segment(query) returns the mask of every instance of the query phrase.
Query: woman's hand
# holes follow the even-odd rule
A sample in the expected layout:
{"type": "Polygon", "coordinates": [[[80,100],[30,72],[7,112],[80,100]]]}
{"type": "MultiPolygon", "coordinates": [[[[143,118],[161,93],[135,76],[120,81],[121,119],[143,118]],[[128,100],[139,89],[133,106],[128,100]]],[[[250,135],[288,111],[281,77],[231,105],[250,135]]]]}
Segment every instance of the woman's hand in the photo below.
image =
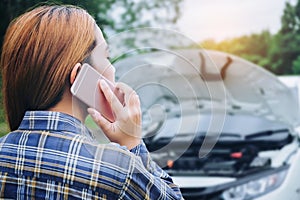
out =
{"type": "Polygon", "coordinates": [[[124,93],[125,105],[123,106],[118,99],[114,94],[105,81],[101,80],[99,84],[100,90],[102,90],[111,107],[114,114],[115,120],[113,123],[104,118],[99,112],[92,108],[88,108],[89,113],[93,119],[103,131],[110,141],[120,144],[122,146],[127,146],[128,149],[131,149],[140,144],[141,140],[141,111],[139,98],[135,91],[124,83],[117,83],[116,87],[120,89],[124,93]]]}

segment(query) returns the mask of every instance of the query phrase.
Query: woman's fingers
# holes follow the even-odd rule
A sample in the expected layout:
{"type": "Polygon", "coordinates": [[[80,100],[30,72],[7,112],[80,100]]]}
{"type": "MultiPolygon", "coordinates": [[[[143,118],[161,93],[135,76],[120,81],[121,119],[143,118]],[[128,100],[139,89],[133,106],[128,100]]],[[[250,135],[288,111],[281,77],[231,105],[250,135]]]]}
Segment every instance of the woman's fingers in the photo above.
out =
{"type": "MultiPolygon", "coordinates": [[[[135,123],[139,123],[136,121],[136,116],[138,116],[141,114],[141,111],[139,97],[133,89],[127,85],[123,83],[117,83],[116,87],[123,91],[125,95],[125,104],[127,108],[126,110],[130,113],[126,113],[129,115],[131,115],[135,116],[134,118],[132,118],[135,122],[135,123]]],[[[128,117],[130,118],[132,117],[128,117]]]]}
{"type": "Polygon", "coordinates": [[[88,112],[91,116],[94,121],[98,124],[100,128],[104,131],[110,130],[111,124],[108,120],[103,117],[98,111],[92,108],[88,108],[87,110],[88,112]]]}
{"type": "Polygon", "coordinates": [[[103,80],[101,80],[99,86],[100,84],[100,88],[103,92],[105,97],[109,103],[114,113],[119,116],[122,115],[123,110],[123,106],[116,96],[115,96],[113,92],[106,82],[103,80]]]}
{"type": "Polygon", "coordinates": [[[123,91],[124,95],[125,105],[131,105],[134,98],[132,97],[135,97],[136,93],[132,88],[124,83],[123,83],[120,82],[116,84],[116,87],[123,91]]]}
{"type": "Polygon", "coordinates": [[[99,126],[110,140],[110,141],[115,142],[128,147],[130,149],[139,144],[141,136],[141,111],[139,98],[135,91],[127,85],[119,82],[116,86],[124,95],[125,103],[124,107],[118,98],[106,82],[102,80],[99,84],[100,89],[101,89],[110,105],[116,117],[115,122],[112,123],[103,117],[102,117],[100,113],[94,109],[90,108],[87,110],[93,119],[99,126]]]}

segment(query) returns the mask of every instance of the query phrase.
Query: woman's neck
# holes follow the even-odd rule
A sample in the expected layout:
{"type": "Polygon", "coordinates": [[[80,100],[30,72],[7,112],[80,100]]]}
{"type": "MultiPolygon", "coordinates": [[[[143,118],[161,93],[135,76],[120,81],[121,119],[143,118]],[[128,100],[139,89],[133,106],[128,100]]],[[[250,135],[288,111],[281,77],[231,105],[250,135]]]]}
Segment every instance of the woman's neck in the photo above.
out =
{"type": "Polygon", "coordinates": [[[61,100],[54,106],[47,110],[52,111],[53,111],[65,113],[70,115],[78,119],[79,119],[83,124],[88,113],[87,112],[87,106],[80,101],[75,97],[73,97],[71,93],[69,91],[65,91],[61,100]]]}

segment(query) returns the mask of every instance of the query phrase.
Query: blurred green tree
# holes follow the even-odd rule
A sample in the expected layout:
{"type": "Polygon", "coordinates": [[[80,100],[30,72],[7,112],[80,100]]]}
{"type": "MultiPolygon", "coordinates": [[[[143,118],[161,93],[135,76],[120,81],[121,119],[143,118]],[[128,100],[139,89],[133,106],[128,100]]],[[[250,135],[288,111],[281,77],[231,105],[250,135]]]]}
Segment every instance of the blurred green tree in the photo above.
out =
{"type": "Polygon", "coordinates": [[[293,72],[296,74],[300,74],[300,55],[299,55],[296,60],[293,61],[293,72]]]}
{"type": "Polygon", "coordinates": [[[298,1],[294,7],[290,2],[286,2],[285,8],[281,20],[281,29],[275,37],[275,43],[277,44],[277,48],[275,47],[272,49],[270,57],[273,67],[277,74],[290,74],[299,73],[299,70],[297,66],[294,66],[294,63],[299,63],[296,60],[300,54],[300,1],[298,1]]]}

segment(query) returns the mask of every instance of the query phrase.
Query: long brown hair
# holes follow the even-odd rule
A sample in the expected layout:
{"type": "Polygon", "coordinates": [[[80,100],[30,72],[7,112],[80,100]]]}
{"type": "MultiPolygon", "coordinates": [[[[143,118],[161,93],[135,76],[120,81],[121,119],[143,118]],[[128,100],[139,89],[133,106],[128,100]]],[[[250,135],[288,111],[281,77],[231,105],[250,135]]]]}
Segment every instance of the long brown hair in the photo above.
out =
{"type": "Polygon", "coordinates": [[[42,6],[25,13],[13,21],[8,28],[4,39],[0,65],[2,69],[4,104],[6,111],[8,122],[11,130],[17,129],[24,115],[26,110],[45,110],[50,108],[60,101],[67,84],[72,67],[86,58],[95,44],[95,21],[86,11],[80,8],[72,6],[53,5],[51,6],[42,6]]]}

